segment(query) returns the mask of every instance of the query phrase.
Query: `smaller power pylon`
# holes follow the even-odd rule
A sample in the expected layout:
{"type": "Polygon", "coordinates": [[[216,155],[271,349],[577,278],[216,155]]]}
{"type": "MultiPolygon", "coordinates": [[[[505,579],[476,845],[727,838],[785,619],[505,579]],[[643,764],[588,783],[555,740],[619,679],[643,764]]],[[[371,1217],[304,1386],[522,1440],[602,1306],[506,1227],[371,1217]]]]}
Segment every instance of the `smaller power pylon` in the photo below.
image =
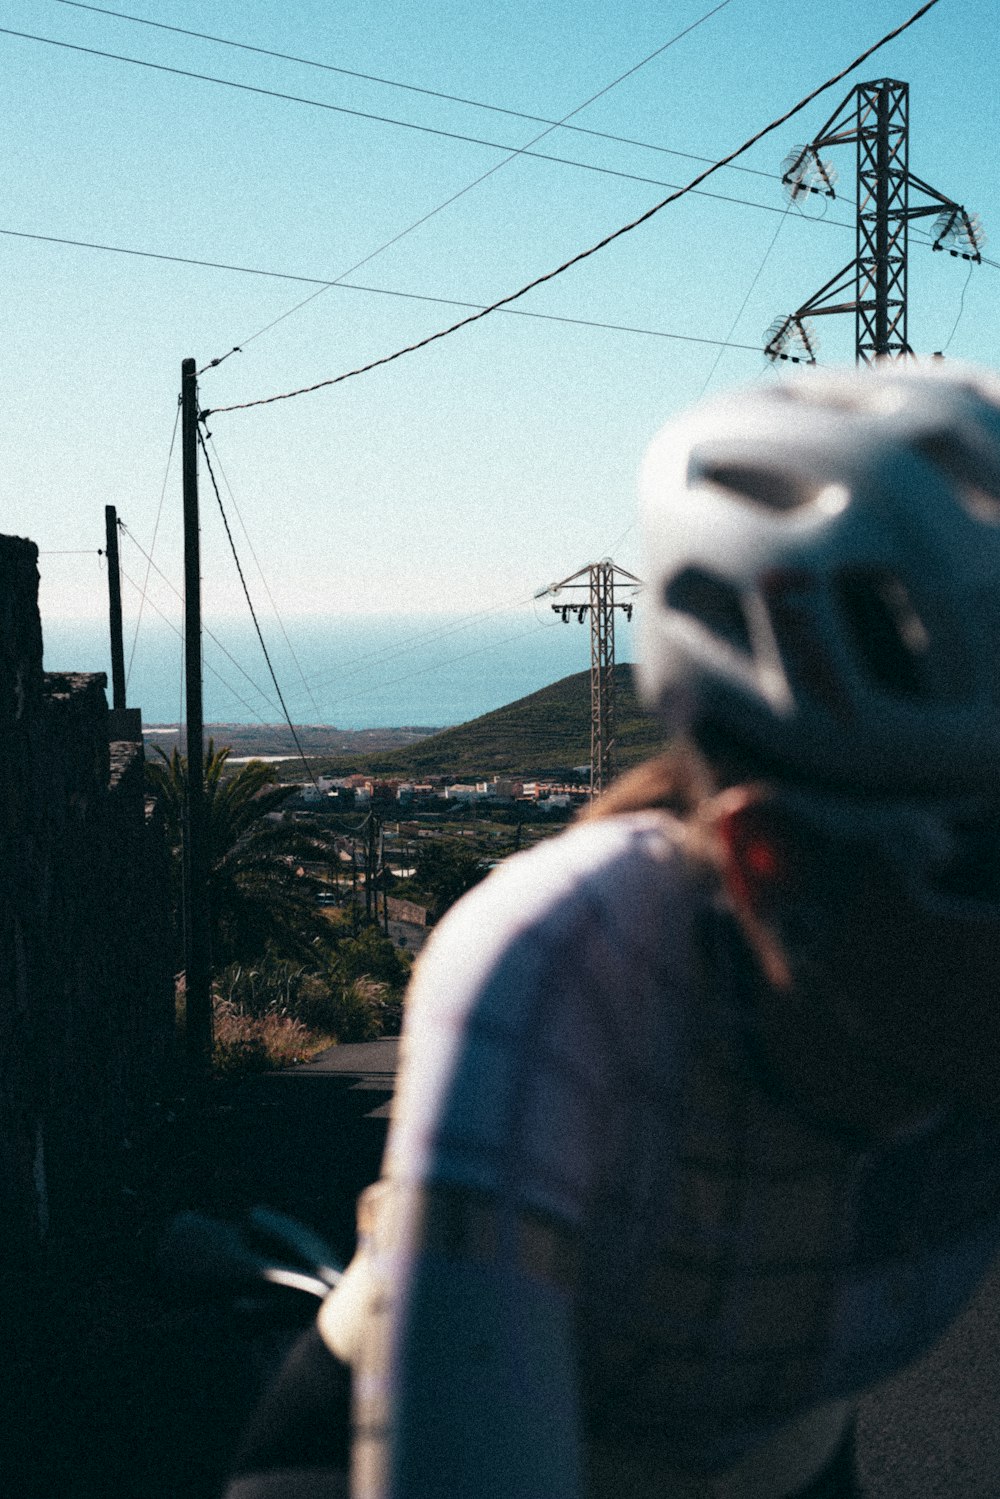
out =
{"type": "Polygon", "coordinates": [[[812,193],[835,199],[836,172],[819,154],[833,145],[856,144],[857,156],[856,257],[792,314],[777,318],[767,331],[764,351],[769,360],[814,364],[816,341],[809,319],[823,315],[855,313],[855,361],[869,365],[879,358],[902,359],[912,354],[907,327],[908,226],[912,219],[937,215],[933,248],[979,264],[984,237],[978,218],[910,172],[908,157],[908,85],[888,78],[857,85],[810,144],[793,149],[783,164],[782,181],[792,202],[812,193]],[[910,205],[911,188],[929,201],[910,205]]]}
{"type": "Polygon", "coordinates": [[[631,596],[642,586],[639,579],[609,559],[585,566],[569,577],[538,592],[536,598],[571,592],[586,592],[586,601],[553,603],[551,607],[567,624],[573,615],[582,624],[589,614],[591,646],[591,743],[590,788],[592,797],[599,796],[613,779],[615,736],[614,668],[615,664],[614,613],[618,608],[631,620],[634,604],[631,598],[619,602],[615,597],[616,582],[631,596]]]}

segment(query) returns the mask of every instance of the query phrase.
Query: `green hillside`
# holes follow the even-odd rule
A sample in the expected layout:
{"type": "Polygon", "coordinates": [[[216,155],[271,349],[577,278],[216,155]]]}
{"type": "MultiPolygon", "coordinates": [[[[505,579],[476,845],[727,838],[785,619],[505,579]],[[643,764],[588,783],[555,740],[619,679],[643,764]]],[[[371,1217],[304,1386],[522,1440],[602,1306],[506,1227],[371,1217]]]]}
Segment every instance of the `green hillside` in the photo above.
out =
{"type": "MultiPolygon", "coordinates": [[[[520,777],[559,774],[590,761],[590,673],[579,672],[486,715],[425,738],[413,745],[387,752],[359,753],[314,761],[314,770],[328,774],[368,773],[417,779],[434,773],[458,779],[475,775],[508,774],[520,777]]],[[[635,690],[631,665],[621,664],[615,667],[617,768],[622,769],[652,753],[663,743],[658,726],[640,705],[635,690]]],[[[294,761],[281,764],[280,773],[298,778],[294,761]]]]}

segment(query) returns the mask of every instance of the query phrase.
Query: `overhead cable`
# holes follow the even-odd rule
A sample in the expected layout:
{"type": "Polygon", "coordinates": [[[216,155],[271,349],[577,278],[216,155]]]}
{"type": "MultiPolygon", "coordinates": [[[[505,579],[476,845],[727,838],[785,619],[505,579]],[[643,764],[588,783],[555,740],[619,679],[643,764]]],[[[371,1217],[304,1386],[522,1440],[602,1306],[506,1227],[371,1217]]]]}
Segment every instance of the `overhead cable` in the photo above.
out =
{"type": "MultiPolygon", "coordinates": [[[[728,335],[730,339],[735,332],[756,286],[774,249],[794,200],[789,198],[784,212],[766,249],[755,273],[749,285],[739,308],[731,323],[728,335]]],[[[698,395],[699,400],[704,396],[719,366],[725,351],[724,347],[720,347],[698,395]]]]}
{"type": "MultiPolygon", "coordinates": [[[[153,560],[150,554],[145,551],[123,521],[119,520],[119,527],[123,534],[147,561],[147,569],[145,581],[141,592],[145,600],[147,593],[150,569],[156,573],[176,597],[183,603],[184,595],[153,560]]],[[[275,713],[280,711],[278,706],[249,674],[216,635],[203,623],[202,632],[206,634],[275,713]]]]}
{"type": "Polygon", "coordinates": [[[958,313],[948,338],[942,348],[942,353],[946,353],[954,338],[964,313],[966,293],[977,262],[973,261],[969,266],[966,278],[962,288],[958,313]]]}
{"type": "MultiPolygon", "coordinates": [[[[140,605],[133,636],[126,676],[126,690],[129,684],[147,595],[150,569],[153,565],[152,555],[154,551],[160,523],[180,419],[180,404],[178,400],[158,507],[143,586],[140,592],[140,605]]],[[[118,526],[125,532],[124,523],[120,521],[118,526]]]]}
{"type": "Polygon", "coordinates": [[[245,578],[209,455],[205,438],[199,426],[198,438],[239,577],[254,626],[273,684],[302,763],[318,793],[320,788],[302,747],[297,731],[289,714],[258,620],[245,578]]]}
{"type": "MultiPolygon", "coordinates": [[[[636,63],[570,110],[558,121],[546,123],[544,129],[522,145],[505,149],[508,153],[498,162],[454,192],[343,271],[335,280],[340,281],[353,274],[408,236],[438,214],[519,157],[529,156],[535,159],[556,160],[530,149],[617,87],[729,4],[732,0],[721,0],[715,6],[636,63]]],[[[271,320],[253,334],[246,336],[225,355],[211,362],[214,367],[234,353],[241,352],[251,342],[265,334],[323,294],[327,288],[321,288],[271,320]]],[[[676,184],[659,184],[672,187],[676,184]]]]}
{"type": "MultiPolygon", "coordinates": [[[[484,305],[450,297],[440,297],[343,281],[328,281],[320,278],[163,254],[60,237],[49,236],[0,228],[0,235],[82,248],[256,276],[314,284],[367,294],[437,304],[481,309],[484,305]]],[[[633,325],[622,325],[609,322],[527,310],[501,307],[496,309],[508,315],[598,329],[715,346],[720,344],[720,340],[633,325]]],[[[759,353],[758,346],[735,344],[731,347],[759,353]]]]}
{"type": "Polygon", "coordinates": [[[247,402],[214,408],[216,413],[248,409],[307,394],[361,375],[423,348],[501,309],[539,286],[547,283],[647,222],[666,207],[693,191],[704,181],[803,110],[820,95],[835,86],[871,56],[911,27],[937,4],[939,0],[924,0],[923,4],[904,22],[883,36],[835,74],[811,91],[793,106],[758,131],[725,157],[720,158],[686,185],[651,207],[638,217],[613,231],[594,244],[574,255],[554,269],[535,278],[515,291],[461,320],[424,338],[359,367],[308,386],[247,402]]]}
{"type": "Polygon", "coordinates": [[[443,623],[429,630],[404,637],[391,648],[379,647],[352,658],[339,667],[311,673],[310,678],[319,688],[331,679],[346,680],[369,671],[373,662],[379,665],[383,663],[437,644],[448,637],[465,632],[481,621],[499,615],[506,615],[533,602],[533,597],[529,596],[512,605],[508,602],[455,619],[449,618],[443,623]]]}
{"type": "Polygon", "coordinates": [[[236,499],[235,493],[223,466],[214,441],[209,434],[208,439],[211,443],[216,462],[249,548],[261,580],[289,652],[318,719],[322,716],[285,626],[247,527],[236,499]]]}
{"type": "MultiPolygon", "coordinates": [[[[0,27],[0,34],[170,75],[208,83],[237,91],[296,104],[445,139],[576,168],[584,171],[658,185],[668,185],[653,179],[586,162],[531,150],[529,146],[498,142],[472,135],[356,109],[282,91],[222,78],[145,59],[136,58],[36,34],[0,27]]],[[[549,134],[558,124],[542,132],[542,136],[549,134]]],[[[723,0],[716,10],[732,0],[723,0]]],[[[602,94],[615,85],[609,84],[602,94]]],[[[675,38],[663,46],[672,45],[675,38]]]]}
{"type": "MultiPolygon", "coordinates": [[[[458,655],[450,657],[387,682],[379,684],[378,690],[384,691],[394,686],[411,681],[415,677],[431,673],[522,639],[550,626],[537,623],[530,628],[458,655]]],[[[362,691],[346,694],[327,701],[327,707],[334,707],[342,703],[354,700],[361,696],[371,692],[370,686],[362,691]]]]}
{"type": "MultiPolygon", "coordinates": [[[[122,568],[122,575],[141,597],[169,628],[183,641],[184,637],[183,631],[160,609],[152,599],[146,597],[144,588],[122,568]]],[[[205,669],[213,674],[232,695],[251,715],[259,723],[265,722],[260,715],[224,677],[209,663],[203,659],[202,664],[205,669]]]]}
{"type": "MultiPolygon", "coordinates": [[[[571,132],[690,160],[706,162],[712,158],[651,142],[568,123],[570,116],[557,120],[504,106],[465,97],[328,63],[164,23],[76,0],[55,0],[60,4],[223,46],[408,92],[529,122],[564,129],[571,132]]],[[[650,60],[730,1],[725,0],[643,61],[650,60]]],[[[733,170],[780,180],[780,175],[740,165],[733,170]]],[[[615,82],[623,81],[634,69],[615,82]]]]}

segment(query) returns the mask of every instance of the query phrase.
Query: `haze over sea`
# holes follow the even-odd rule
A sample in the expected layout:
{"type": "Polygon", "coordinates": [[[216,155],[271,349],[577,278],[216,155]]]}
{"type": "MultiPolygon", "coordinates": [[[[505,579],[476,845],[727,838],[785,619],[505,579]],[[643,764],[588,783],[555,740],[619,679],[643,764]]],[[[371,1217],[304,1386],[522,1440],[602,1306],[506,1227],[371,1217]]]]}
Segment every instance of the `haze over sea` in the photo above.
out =
{"type": "MultiPolygon", "coordinates": [[[[283,619],[288,641],[273,617],[260,623],[291,718],[298,724],[324,723],[343,728],[452,725],[479,716],[590,666],[589,619],[580,624],[574,614],[565,625],[543,599],[527,609],[476,616],[426,615],[283,619]]],[[[210,620],[204,642],[205,722],[280,723],[284,718],[251,621],[210,620]]],[[[182,644],[178,636],[156,616],[142,619],[133,656],[134,620],[125,624],[125,660],[131,663],[127,694],[129,706],[141,707],[144,724],[175,723],[182,717],[182,644]]],[[[43,620],[45,669],[106,672],[110,680],[108,629],[100,620],[43,620]]],[[[633,660],[632,627],[619,612],[616,619],[616,652],[618,661],[633,660]]]]}

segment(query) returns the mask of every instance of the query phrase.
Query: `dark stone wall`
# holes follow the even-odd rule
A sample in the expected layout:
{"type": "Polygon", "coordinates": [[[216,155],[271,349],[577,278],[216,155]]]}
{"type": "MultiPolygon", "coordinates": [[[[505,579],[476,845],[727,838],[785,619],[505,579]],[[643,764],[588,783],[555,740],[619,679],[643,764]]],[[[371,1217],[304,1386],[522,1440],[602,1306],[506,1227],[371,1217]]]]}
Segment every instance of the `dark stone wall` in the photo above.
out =
{"type": "Polygon", "coordinates": [[[104,675],[44,673],[37,599],[37,550],[28,541],[0,536],[0,1202],[0,1262],[31,1272],[51,1249],[57,1254],[80,1243],[103,1212],[130,1134],[160,1088],[171,1046],[173,993],[170,957],[167,856],[154,811],[143,795],[142,742],[109,744],[104,675]]]}

